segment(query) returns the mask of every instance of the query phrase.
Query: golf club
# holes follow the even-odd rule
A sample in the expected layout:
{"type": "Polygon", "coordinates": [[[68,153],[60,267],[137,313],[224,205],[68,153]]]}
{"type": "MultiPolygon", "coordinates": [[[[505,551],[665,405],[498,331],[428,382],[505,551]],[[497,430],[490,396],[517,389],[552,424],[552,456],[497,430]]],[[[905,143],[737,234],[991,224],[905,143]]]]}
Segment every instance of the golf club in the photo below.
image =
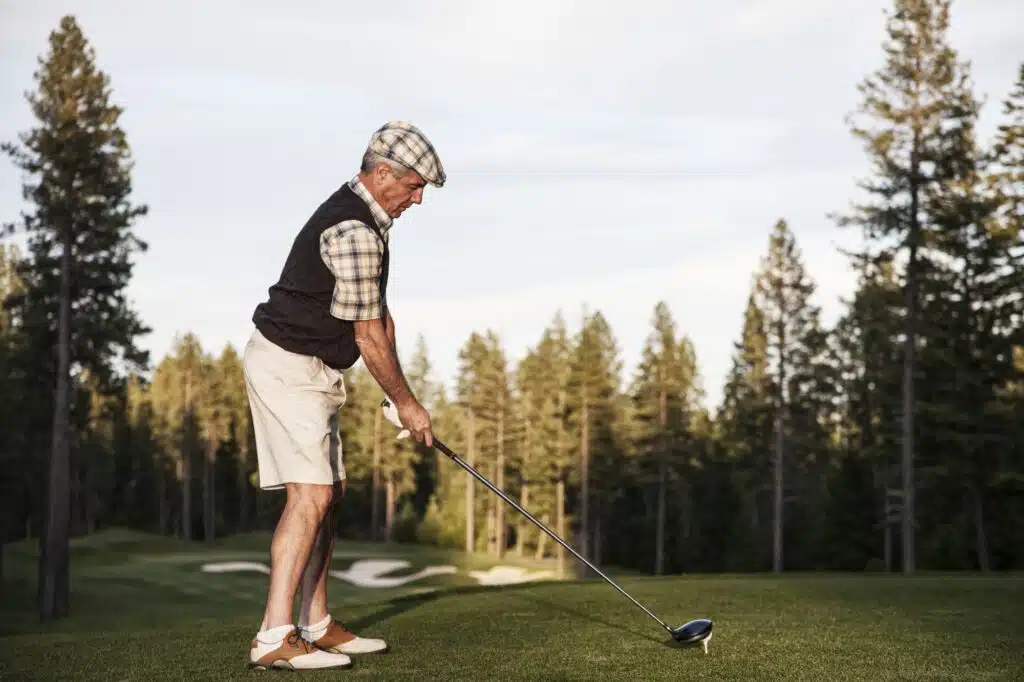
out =
{"type": "MultiPolygon", "coordinates": [[[[674,628],[664,622],[612,580],[552,531],[456,454],[435,436],[433,440],[433,446],[487,487],[590,568],[662,626],[672,637],[678,643],[689,646],[702,645],[706,655],[712,632],[712,621],[708,619],[696,619],[674,628]]],[[[382,400],[382,407],[386,418],[400,429],[399,438],[406,437],[409,433],[399,419],[397,409],[389,399],[382,400]]]]}

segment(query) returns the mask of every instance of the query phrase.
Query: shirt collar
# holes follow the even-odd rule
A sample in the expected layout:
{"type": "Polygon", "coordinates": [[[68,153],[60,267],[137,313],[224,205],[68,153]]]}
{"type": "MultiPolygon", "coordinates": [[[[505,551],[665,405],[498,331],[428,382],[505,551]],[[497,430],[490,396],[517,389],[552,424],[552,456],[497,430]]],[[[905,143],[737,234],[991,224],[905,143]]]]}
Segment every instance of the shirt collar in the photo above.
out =
{"type": "Polygon", "coordinates": [[[385,211],[373,197],[369,191],[361,181],[357,174],[352,179],[349,184],[354,193],[362,199],[367,204],[374,219],[381,232],[382,235],[386,240],[394,219],[385,211]]]}

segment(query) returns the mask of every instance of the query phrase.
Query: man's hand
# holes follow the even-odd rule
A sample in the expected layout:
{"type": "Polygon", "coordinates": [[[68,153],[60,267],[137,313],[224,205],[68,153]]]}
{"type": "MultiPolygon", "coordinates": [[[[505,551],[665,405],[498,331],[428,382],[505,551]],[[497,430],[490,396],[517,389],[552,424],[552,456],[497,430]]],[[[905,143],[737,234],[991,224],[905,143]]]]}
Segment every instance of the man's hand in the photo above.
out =
{"type": "Polygon", "coordinates": [[[400,421],[405,428],[409,430],[413,438],[420,443],[424,443],[429,447],[433,445],[432,426],[429,414],[419,402],[413,399],[402,404],[396,405],[400,421]]]}
{"type": "Polygon", "coordinates": [[[402,424],[417,441],[432,446],[432,428],[429,415],[412,393],[402,372],[394,344],[394,324],[389,313],[385,318],[355,322],[355,339],[367,368],[384,391],[393,401],[402,424]]]}

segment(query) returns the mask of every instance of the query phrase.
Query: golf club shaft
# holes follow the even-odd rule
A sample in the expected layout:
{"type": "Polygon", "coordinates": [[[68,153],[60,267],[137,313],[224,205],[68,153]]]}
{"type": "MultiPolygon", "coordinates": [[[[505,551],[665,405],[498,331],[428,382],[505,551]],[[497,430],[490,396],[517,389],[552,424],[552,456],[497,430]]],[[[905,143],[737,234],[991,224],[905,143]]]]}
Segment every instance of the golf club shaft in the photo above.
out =
{"type": "Polygon", "coordinates": [[[486,478],[452,451],[441,441],[434,437],[432,445],[438,449],[517,510],[563,547],[570,552],[641,609],[668,631],[672,632],[670,627],[630,595],[589,561],[533,516],[486,478]]]}

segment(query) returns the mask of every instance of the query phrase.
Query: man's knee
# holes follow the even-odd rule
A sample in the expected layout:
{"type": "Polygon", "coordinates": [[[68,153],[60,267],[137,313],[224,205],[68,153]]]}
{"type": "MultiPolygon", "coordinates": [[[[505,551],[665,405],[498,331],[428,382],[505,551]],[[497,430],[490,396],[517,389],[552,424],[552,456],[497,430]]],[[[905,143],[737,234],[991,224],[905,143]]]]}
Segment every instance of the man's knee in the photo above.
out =
{"type": "Polygon", "coordinates": [[[288,504],[317,521],[323,520],[331,510],[337,499],[336,487],[332,485],[306,484],[287,484],[288,504]]]}

